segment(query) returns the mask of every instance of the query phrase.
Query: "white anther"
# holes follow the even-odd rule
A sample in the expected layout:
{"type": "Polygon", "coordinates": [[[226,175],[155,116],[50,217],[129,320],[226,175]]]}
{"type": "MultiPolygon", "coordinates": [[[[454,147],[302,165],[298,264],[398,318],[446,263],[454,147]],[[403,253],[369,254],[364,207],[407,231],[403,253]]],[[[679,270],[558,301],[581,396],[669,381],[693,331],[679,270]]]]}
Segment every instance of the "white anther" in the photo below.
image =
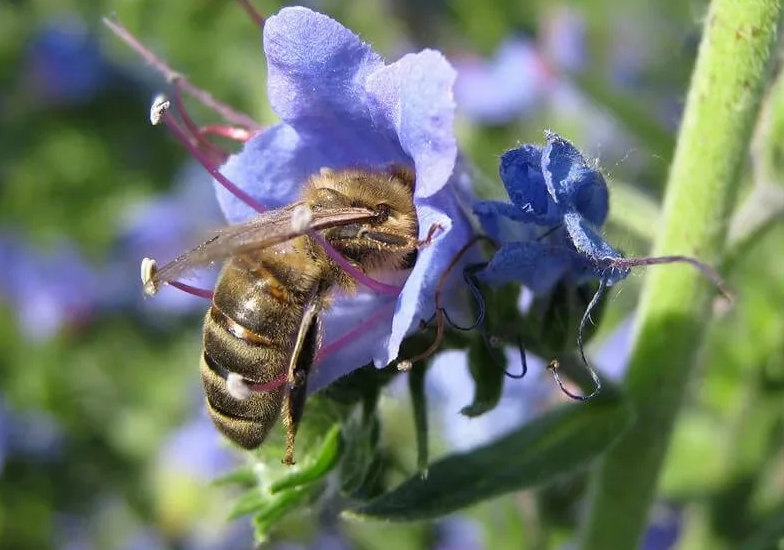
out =
{"type": "Polygon", "coordinates": [[[407,372],[411,370],[413,366],[412,362],[409,360],[404,360],[397,363],[397,369],[402,372],[407,372]]]}
{"type": "Polygon", "coordinates": [[[313,212],[306,204],[300,204],[293,210],[291,218],[291,226],[293,230],[298,233],[306,231],[310,225],[313,217],[313,212]]]}
{"type": "Polygon", "coordinates": [[[160,124],[162,118],[170,106],[170,102],[164,94],[158,94],[153,101],[150,111],[150,121],[152,125],[156,125],[160,124]]]}
{"type": "Polygon", "coordinates": [[[236,373],[228,373],[226,380],[228,392],[233,398],[238,400],[243,401],[249,398],[251,394],[251,390],[244,380],[242,376],[236,373]]]}
{"type": "Polygon", "coordinates": [[[324,167],[320,168],[319,173],[322,176],[327,176],[334,173],[334,169],[327,167],[324,167]]]}
{"type": "Polygon", "coordinates": [[[152,279],[157,272],[157,262],[153,259],[145,257],[141,263],[141,277],[144,293],[150,296],[154,296],[159,289],[152,279]]]}

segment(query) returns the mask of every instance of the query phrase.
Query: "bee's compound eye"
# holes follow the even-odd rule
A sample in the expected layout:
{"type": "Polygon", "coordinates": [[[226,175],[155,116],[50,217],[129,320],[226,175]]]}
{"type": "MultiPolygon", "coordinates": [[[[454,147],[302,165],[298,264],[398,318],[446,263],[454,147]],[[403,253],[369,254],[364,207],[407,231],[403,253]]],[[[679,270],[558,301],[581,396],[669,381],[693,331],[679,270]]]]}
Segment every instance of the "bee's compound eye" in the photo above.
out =
{"type": "Polygon", "coordinates": [[[251,394],[251,390],[241,375],[231,372],[229,372],[226,378],[228,393],[235,399],[243,401],[249,398],[251,394]]]}

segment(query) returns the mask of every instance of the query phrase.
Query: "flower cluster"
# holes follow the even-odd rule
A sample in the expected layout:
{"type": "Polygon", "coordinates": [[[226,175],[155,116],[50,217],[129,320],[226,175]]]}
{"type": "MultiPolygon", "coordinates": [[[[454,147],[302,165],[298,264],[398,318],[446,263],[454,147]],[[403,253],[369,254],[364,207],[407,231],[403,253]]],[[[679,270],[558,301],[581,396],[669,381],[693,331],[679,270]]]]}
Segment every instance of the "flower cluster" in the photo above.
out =
{"type": "Polygon", "coordinates": [[[577,285],[595,277],[609,286],[625,278],[630,269],[620,264],[621,254],[607,243],[599,232],[606,219],[609,207],[607,186],[601,173],[569,142],[556,134],[547,132],[545,147],[525,145],[505,153],[501,159],[500,175],[512,203],[489,201],[475,203],[474,209],[486,233],[500,243],[500,247],[485,269],[479,273],[479,278],[492,286],[514,281],[521,283],[535,293],[547,293],[561,280],[577,285]]]}

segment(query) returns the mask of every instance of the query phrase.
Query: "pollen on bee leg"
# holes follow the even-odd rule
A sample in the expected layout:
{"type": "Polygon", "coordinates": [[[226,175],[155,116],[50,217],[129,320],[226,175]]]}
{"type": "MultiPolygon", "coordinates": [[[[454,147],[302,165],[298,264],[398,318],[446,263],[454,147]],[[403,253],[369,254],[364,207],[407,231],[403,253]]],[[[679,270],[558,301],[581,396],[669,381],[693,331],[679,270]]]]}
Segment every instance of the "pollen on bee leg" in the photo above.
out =
{"type": "Polygon", "coordinates": [[[236,373],[229,372],[226,379],[228,393],[235,399],[242,401],[247,400],[251,394],[251,389],[245,381],[242,376],[236,373]]]}
{"type": "Polygon", "coordinates": [[[153,259],[144,257],[141,263],[141,278],[145,295],[153,296],[157,293],[158,289],[157,285],[151,280],[157,272],[157,262],[153,259]]]}
{"type": "Polygon", "coordinates": [[[300,204],[293,210],[291,218],[291,228],[296,232],[300,233],[308,229],[312,220],[313,214],[312,210],[305,204],[300,204]]]}
{"type": "Polygon", "coordinates": [[[149,116],[151,124],[155,126],[160,124],[164,116],[170,107],[171,103],[164,94],[159,94],[154,99],[151,107],[149,116]]]}

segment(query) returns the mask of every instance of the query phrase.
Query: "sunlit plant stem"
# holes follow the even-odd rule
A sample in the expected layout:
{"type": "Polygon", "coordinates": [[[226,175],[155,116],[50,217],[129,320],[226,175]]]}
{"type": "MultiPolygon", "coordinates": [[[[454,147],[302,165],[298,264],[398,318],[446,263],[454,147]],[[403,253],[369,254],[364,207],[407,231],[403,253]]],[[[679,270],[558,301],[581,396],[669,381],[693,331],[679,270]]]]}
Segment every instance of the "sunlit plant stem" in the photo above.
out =
{"type": "MultiPolygon", "coordinates": [[[[704,22],[704,30],[667,187],[660,230],[655,239],[653,255],[691,254],[710,264],[719,265],[746,153],[767,77],[781,15],[781,0],[713,0],[704,22]]],[[[635,424],[605,456],[594,474],[588,512],[581,539],[581,550],[636,550],[645,528],[663,460],[708,321],[713,293],[708,283],[688,267],[675,265],[649,270],[640,305],[634,345],[625,386],[637,414],[635,424]]]]}

